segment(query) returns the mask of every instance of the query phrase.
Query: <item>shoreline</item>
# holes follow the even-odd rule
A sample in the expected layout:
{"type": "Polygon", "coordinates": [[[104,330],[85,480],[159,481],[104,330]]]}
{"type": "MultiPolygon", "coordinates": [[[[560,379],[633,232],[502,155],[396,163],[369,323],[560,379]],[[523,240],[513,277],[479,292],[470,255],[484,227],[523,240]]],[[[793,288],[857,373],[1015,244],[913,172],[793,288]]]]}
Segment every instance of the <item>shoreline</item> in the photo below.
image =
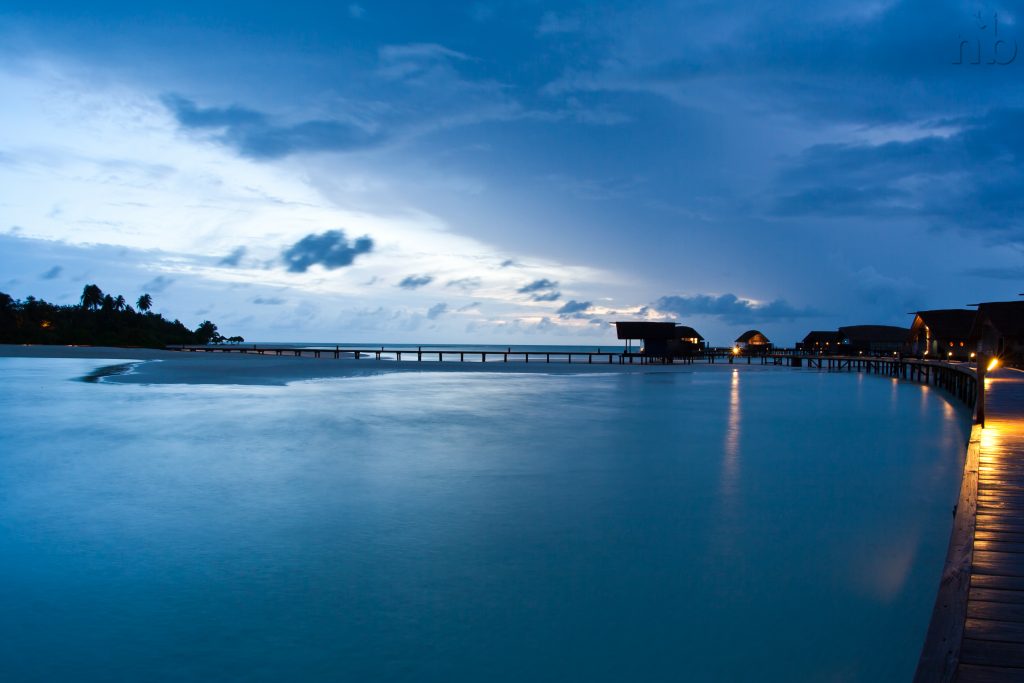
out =
{"type": "MultiPolygon", "coordinates": [[[[549,363],[513,361],[488,363],[426,360],[422,361],[404,361],[344,358],[340,359],[246,354],[209,354],[137,348],[24,345],[0,345],[0,358],[109,360],[111,366],[132,362],[131,372],[103,374],[104,366],[89,374],[103,383],[136,384],[190,384],[283,386],[293,382],[324,379],[372,376],[400,372],[432,372],[551,375],[584,375],[616,373],[695,372],[695,365],[651,365],[587,364],[556,362],[549,363]]],[[[739,365],[711,364],[708,369],[728,370],[739,365]]],[[[748,369],[765,370],[768,366],[751,365],[748,369]]]]}

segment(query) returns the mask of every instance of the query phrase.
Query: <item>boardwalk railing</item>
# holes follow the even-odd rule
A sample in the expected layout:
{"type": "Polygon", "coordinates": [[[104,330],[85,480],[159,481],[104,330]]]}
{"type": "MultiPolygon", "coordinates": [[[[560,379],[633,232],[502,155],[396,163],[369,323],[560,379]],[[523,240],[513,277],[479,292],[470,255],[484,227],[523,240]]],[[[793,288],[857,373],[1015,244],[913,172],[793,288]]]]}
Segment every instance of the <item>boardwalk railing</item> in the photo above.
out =
{"type": "Polygon", "coordinates": [[[227,353],[342,359],[408,360],[446,362],[539,362],[598,363],[611,364],[622,361],[622,356],[631,355],[618,351],[534,351],[506,349],[468,349],[408,348],[389,348],[310,347],[304,348],[268,346],[264,347],[239,345],[193,346],[176,345],[166,347],[170,350],[186,352],[227,353]]]}

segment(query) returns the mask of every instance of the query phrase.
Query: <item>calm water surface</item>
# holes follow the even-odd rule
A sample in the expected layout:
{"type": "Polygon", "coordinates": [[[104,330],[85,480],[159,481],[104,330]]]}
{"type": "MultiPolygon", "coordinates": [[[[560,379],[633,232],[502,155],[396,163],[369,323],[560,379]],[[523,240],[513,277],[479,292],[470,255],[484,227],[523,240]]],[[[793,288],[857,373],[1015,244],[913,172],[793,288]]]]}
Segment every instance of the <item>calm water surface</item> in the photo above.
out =
{"type": "Polygon", "coordinates": [[[902,681],[910,679],[925,631],[945,551],[967,430],[965,415],[935,390],[879,378],[773,368],[697,368],[692,372],[571,376],[407,373],[299,383],[286,386],[146,386],[72,381],[111,361],[0,359],[0,681],[902,681]]]}

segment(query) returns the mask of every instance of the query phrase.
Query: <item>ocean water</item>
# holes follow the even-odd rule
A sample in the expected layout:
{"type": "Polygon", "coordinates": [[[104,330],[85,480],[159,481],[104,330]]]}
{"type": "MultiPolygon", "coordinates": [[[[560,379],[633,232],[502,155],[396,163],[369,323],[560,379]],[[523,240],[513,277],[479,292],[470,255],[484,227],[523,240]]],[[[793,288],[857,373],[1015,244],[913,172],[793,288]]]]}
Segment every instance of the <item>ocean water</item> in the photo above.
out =
{"type": "Polygon", "coordinates": [[[693,366],[686,371],[573,375],[410,372],[296,383],[287,386],[135,385],[75,380],[112,361],[0,358],[0,681],[907,681],[912,675],[941,572],[968,430],[965,413],[936,390],[877,377],[778,368],[693,366]]]}

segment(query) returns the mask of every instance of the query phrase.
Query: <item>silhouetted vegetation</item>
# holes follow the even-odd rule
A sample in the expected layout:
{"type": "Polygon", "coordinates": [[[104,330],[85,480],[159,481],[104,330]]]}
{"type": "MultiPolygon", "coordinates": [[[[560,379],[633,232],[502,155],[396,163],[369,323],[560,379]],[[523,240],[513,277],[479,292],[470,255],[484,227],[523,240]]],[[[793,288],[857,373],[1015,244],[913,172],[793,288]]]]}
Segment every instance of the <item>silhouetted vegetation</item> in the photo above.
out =
{"type": "Polygon", "coordinates": [[[0,343],[112,346],[133,346],[159,348],[175,344],[200,344],[245,341],[242,337],[222,337],[214,323],[205,320],[196,330],[190,330],[178,320],[168,321],[161,314],[152,312],[153,298],[147,293],[137,299],[138,312],[120,295],[104,294],[96,284],[84,286],[79,305],[57,305],[29,296],[24,301],[15,299],[0,291],[0,343]]]}

